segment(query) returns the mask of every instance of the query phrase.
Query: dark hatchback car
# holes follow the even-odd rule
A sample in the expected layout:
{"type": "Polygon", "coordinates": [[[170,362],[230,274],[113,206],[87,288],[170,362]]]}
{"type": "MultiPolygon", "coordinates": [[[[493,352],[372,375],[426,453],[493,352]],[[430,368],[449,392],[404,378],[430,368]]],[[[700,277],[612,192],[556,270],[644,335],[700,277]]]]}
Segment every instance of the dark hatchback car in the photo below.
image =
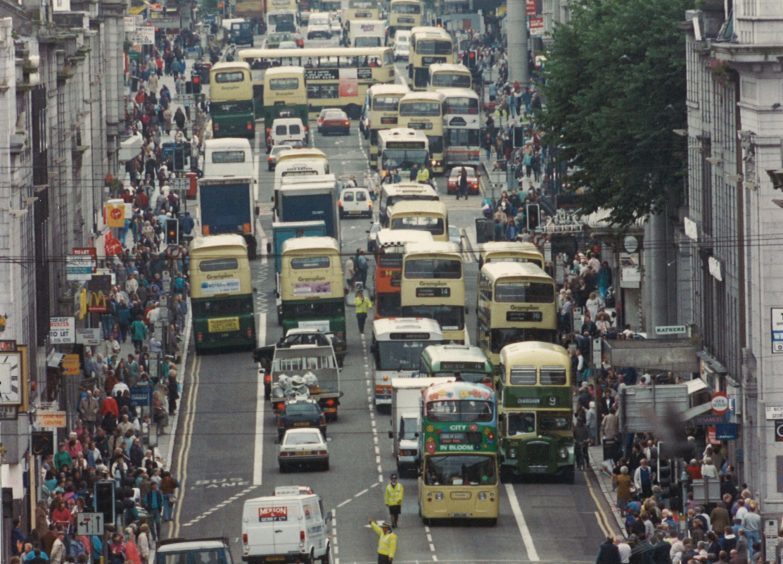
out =
{"type": "Polygon", "coordinates": [[[277,416],[278,439],[282,440],[286,430],[296,428],[311,427],[318,428],[322,434],[326,439],[326,419],[320,407],[316,401],[311,399],[288,400],[277,416]]]}

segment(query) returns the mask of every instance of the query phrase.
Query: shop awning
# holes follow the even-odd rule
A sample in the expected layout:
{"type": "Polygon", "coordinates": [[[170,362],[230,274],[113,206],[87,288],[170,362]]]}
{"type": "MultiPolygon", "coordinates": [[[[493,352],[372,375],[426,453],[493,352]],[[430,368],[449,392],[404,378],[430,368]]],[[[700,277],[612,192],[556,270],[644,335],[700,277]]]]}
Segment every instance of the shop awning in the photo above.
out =
{"type": "Polygon", "coordinates": [[[710,402],[687,409],[683,415],[684,421],[689,421],[701,415],[703,415],[711,411],[711,403],[710,402]]]}
{"type": "Polygon", "coordinates": [[[63,353],[52,351],[47,358],[47,367],[55,368],[59,367],[64,355],[63,353]]]}
{"type": "Polygon", "coordinates": [[[708,388],[707,384],[703,380],[699,378],[694,378],[694,379],[687,381],[686,384],[688,388],[688,394],[690,395],[700,391],[708,388]]]}
{"type": "Polygon", "coordinates": [[[609,355],[609,362],[616,367],[631,367],[655,371],[671,371],[677,373],[699,373],[699,366],[697,354],[699,347],[688,339],[650,339],[648,340],[605,340],[604,344],[609,355]]]}

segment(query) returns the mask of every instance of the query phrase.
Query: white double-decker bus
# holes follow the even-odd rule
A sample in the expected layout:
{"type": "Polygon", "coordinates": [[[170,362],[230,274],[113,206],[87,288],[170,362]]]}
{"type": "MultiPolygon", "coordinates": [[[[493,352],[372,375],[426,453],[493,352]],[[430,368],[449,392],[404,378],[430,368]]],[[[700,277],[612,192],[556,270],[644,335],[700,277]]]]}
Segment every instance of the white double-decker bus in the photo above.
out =
{"type": "Polygon", "coordinates": [[[436,91],[443,95],[444,154],[447,167],[460,164],[465,165],[478,165],[480,161],[481,138],[480,107],[478,94],[470,88],[440,88],[436,91]]]}

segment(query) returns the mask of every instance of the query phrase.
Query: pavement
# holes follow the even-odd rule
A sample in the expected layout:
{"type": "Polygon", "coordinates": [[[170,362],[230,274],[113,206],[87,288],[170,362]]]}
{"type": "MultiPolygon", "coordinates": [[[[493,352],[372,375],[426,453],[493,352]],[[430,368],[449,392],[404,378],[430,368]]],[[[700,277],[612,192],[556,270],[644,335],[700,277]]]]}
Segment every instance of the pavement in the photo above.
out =
{"type": "Polygon", "coordinates": [[[600,493],[603,509],[604,524],[606,528],[612,531],[614,535],[620,535],[625,536],[625,526],[618,507],[616,503],[616,497],[612,481],[612,477],[608,470],[603,464],[603,446],[590,446],[588,450],[589,460],[589,469],[586,471],[591,474],[591,478],[594,482],[596,493],[600,493]]]}

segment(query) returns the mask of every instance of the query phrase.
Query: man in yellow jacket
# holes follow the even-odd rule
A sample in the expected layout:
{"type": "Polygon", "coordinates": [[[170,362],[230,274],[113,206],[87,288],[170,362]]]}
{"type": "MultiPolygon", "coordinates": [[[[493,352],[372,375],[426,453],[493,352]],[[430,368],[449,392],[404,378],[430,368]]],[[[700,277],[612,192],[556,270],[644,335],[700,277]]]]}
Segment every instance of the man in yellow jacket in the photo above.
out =
{"type": "Polygon", "coordinates": [[[356,314],[359,332],[364,333],[365,324],[369,310],[373,307],[372,301],[366,297],[361,289],[356,292],[355,303],[356,314]]]}
{"type": "Polygon", "coordinates": [[[397,480],[397,473],[392,473],[390,477],[390,483],[386,485],[384,496],[384,500],[385,504],[388,508],[391,520],[392,527],[397,529],[399,517],[401,511],[401,507],[403,502],[404,490],[403,486],[397,480]]]}
{"type": "Polygon", "coordinates": [[[392,530],[391,523],[384,522],[379,525],[375,520],[369,518],[369,523],[372,528],[379,537],[377,553],[378,555],[378,564],[392,564],[397,548],[397,535],[392,530]]]}

